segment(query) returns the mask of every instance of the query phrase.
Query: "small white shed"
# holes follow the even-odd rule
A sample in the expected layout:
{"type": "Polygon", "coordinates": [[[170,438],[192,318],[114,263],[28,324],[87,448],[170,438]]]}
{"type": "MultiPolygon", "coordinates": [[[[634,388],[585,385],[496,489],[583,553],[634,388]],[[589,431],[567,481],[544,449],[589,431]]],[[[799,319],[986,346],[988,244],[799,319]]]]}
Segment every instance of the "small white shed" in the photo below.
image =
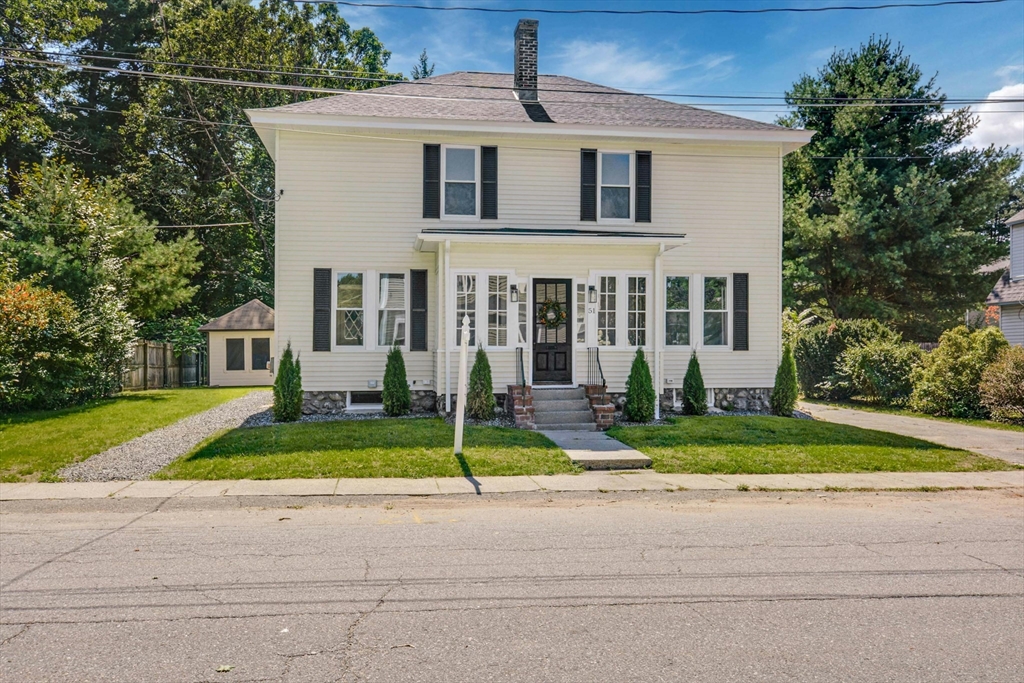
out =
{"type": "Polygon", "coordinates": [[[198,329],[208,334],[209,364],[209,386],[235,386],[268,385],[273,384],[274,310],[258,300],[254,299],[226,314],[211,321],[198,329]]]}

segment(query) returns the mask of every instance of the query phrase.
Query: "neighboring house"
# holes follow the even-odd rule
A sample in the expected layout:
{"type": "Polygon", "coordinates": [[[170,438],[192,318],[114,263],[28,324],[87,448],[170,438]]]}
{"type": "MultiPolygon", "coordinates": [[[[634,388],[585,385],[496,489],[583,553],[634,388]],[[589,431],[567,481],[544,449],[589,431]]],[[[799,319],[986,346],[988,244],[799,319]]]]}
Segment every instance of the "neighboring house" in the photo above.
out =
{"type": "Polygon", "coordinates": [[[514,73],[457,72],[407,83],[246,112],[276,164],[276,270],[277,340],[301,353],[304,387],[315,410],[334,410],[379,400],[387,349],[396,344],[403,349],[410,385],[419,404],[451,409],[456,388],[461,319],[470,318],[470,346],[487,348],[496,391],[517,383],[575,386],[605,380],[611,393],[621,394],[637,347],[645,350],[664,406],[677,405],[691,350],[699,355],[705,383],[720,406],[728,396],[751,396],[761,406],[772,386],[781,351],[782,157],[807,143],[813,134],[641,96],[567,77],[537,75],[537,21],[521,20],[515,31],[514,73]]]}
{"type": "Polygon", "coordinates": [[[254,299],[226,314],[198,328],[207,334],[209,354],[209,386],[235,386],[268,385],[273,383],[273,377],[275,311],[258,300],[254,299]]]}
{"type": "Polygon", "coordinates": [[[1024,209],[1013,216],[1007,221],[1010,231],[1010,256],[1008,266],[986,300],[987,306],[999,306],[999,325],[1004,335],[1011,344],[1020,346],[1024,345],[1024,209]]]}

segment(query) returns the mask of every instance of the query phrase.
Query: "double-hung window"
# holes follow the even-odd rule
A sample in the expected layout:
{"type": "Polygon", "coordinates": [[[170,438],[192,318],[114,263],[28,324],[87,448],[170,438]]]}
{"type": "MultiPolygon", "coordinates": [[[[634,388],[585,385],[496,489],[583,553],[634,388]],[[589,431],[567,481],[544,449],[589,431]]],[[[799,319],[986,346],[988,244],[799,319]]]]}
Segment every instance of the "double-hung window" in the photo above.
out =
{"type": "Polygon", "coordinates": [[[445,146],[443,150],[443,177],[444,185],[443,216],[448,217],[478,217],[479,163],[478,148],[445,146]]]}
{"type": "Polygon", "coordinates": [[[669,346],[690,346],[690,307],[689,286],[690,278],[685,276],[668,276],[666,280],[666,299],[665,344],[669,346]]]}
{"type": "Polygon", "coordinates": [[[729,327],[728,314],[728,277],[705,277],[704,282],[703,311],[703,345],[708,346],[726,346],[728,342],[728,331],[729,327]]]}
{"type": "Polygon", "coordinates": [[[406,342],[406,331],[407,327],[405,273],[381,273],[379,277],[378,300],[378,346],[384,347],[399,346],[404,346],[406,342]]]}
{"type": "Polygon", "coordinates": [[[597,320],[597,344],[603,346],[616,346],[616,337],[617,285],[617,278],[613,276],[601,276],[599,280],[599,296],[597,320]]]}
{"type": "Polygon", "coordinates": [[[470,333],[469,342],[471,346],[476,344],[476,275],[470,274],[461,274],[456,276],[456,314],[455,318],[456,332],[455,337],[456,345],[462,345],[462,326],[464,317],[468,316],[470,333]]]}
{"type": "Polygon", "coordinates": [[[488,329],[488,346],[495,347],[503,347],[507,345],[508,299],[508,277],[504,275],[490,275],[488,279],[488,297],[487,301],[488,329]]]}
{"type": "Polygon", "coordinates": [[[646,346],[647,280],[646,276],[627,276],[627,340],[629,346],[646,346]]]}
{"type": "Polygon", "coordinates": [[[363,346],[364,323],[363,306],[363,287],[364,277],[362,273],[337,272],[336,277],[336,322],[335,345],[340,346],[363,346]]]}
{"type": "Polygon", "coordinates": [[[599,168],[600,202],[600,219],[618,219],[627,220],[632,217],[631,209],[632,179],[632,155],[628,153],[614,153],[604,152],[600,154],[599,168]]]}

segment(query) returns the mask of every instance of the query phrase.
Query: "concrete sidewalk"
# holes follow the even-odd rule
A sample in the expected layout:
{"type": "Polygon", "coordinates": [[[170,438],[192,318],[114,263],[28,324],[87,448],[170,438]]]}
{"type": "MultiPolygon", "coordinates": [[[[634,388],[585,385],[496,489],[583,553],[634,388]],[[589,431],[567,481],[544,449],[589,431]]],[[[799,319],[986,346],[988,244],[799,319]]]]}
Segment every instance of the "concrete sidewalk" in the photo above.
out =
{"type": "Polygon", "coordinates": [[[882,413],[810,403],[800,402],[799,409],[820,420],[893,433],[928,441],[949,447],[962,449],[1019,464],[1024,464],[1024,432],[973,426],[938,420],[882,413]]]}
{"type": "Polygon", "coordinates": [[[537,476],[405,479],[322,479],[94,482],[0,484],[0,500],[32,500],[110,498],[230,497],[239,496],[345,496],[378,495],[424,496],[455,494],[485,494],[520,492],[596,492],[662,490],[737,490],[738,486],[752,489],[820,490],[827,488],[860,489],[912,489],[924,487],[955,488],[1024,488],[1024,470],[984,472],[923,472],[742,475],[662,474],[650,471],[608,473],[604,472],[537,476]]]}

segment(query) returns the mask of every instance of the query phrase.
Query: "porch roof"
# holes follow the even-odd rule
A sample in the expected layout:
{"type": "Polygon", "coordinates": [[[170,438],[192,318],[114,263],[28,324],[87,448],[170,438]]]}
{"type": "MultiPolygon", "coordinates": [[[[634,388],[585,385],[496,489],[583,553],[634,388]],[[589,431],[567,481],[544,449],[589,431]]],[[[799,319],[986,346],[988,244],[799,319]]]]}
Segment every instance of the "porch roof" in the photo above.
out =
{"type": "Polygon", "coordinates": [[[415,248],[419,251],[436,251],[438,244],[443,242],[462,243],[526,243],[608,245],[638,245],[657,246],[662,244],[674,246],[690,243],[685,234],[674,233],[670,234],[621,230],[607,230],[547,228],[522,228],[504,227],[488,228],[471,227],[467,228],[429,228],[421,230],[416,239],[415,248]]]}

